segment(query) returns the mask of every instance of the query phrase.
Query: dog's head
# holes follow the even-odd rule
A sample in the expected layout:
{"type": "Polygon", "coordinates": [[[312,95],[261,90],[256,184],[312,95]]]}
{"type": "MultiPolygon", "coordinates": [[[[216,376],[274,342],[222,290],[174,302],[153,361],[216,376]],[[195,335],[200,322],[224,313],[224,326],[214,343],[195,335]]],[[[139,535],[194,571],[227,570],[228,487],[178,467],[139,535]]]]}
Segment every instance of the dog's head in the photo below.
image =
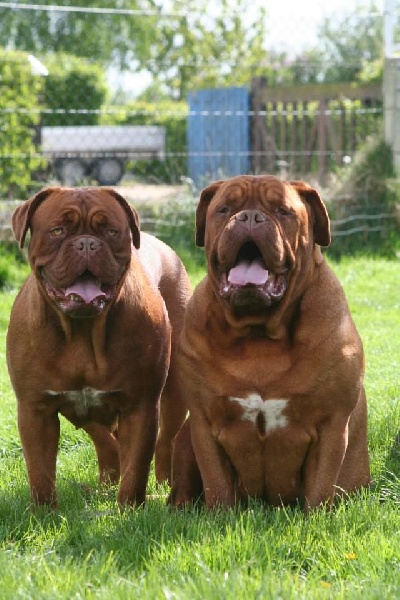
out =
{"type": "Polygon", "coordinates": [[[103,311],[116,297],[131,259],[132,243],[138,249],[140,242],[140,236],[138,215],[129,205],[124,198],[110,188],[46,188],[17,208],[13,215],[12,224],[14,235],[22,248],[27,233],[30,229],[29,258],[32,270],[44,295],[63,313],[72,317],[92,317],[103,311]]]}
{"type": "Polygon", "coordinates": [[[205,247],[208,263],[208,273],[214,287],[222,299],[226,300],[237,315],[258,314],[277,306],[288,293],[293,293],[294,274],[307,269],[307,261],[311,261],[315,245],[328,246],[330,242],[330,224],[326,209],[317,191],[303,182],[283,182],[274,176],[240,176],[212,184],[202,191],[196,214],[196,244],[205,247]]]}

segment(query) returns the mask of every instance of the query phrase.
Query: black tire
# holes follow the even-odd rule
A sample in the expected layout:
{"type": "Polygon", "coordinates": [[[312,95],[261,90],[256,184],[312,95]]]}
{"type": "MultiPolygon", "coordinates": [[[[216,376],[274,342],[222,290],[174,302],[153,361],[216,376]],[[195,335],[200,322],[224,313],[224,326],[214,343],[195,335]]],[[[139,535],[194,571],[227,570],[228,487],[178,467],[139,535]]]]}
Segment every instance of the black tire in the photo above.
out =
{"type": "Polygon", "coordinates": [[[124,166],[121,160],[113,157],[106,158],[98,159],[95,163],[93,169],[93,175],[100,185],[108,186],[109,185],[116,185],[121,179],[123,175],[124,171],[124,166]]]}
{"type": "Polygon", "coordinates": [[[63,185],[74,186],[81,184],[86,174],[86,167],[84,163],[78,158],[67,158],[63,159],[58,159],[55,165],[55,168],[57,177],[63,185]]]}

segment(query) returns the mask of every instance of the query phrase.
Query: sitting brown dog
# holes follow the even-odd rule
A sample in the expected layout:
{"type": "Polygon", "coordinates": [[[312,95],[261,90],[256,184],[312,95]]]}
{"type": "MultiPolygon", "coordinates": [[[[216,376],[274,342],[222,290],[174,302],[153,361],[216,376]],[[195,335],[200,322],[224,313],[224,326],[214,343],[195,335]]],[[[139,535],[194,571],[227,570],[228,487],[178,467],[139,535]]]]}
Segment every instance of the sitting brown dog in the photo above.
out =
{"type": "Polygon", "coordinates": [[[188,277],[180,260],[170,248],[152,236],[140,233],[137,214],[120,194],[108,188],[49,188],[40,192],[17,209],[13,216],[13,231],[21,247],[30,228],[29,258],[32,271],[16,298],[10,320],[7,341],[7,357],[10,376],[18,401],[18,425],[28,472],[32,501],[57,507],[56,480],[56,458],[60,433],[59,414],[63,415],[77,427],[81,427],[92,437],[97,453],[101,481],[121,481],[118,496],[120,505],[144,503],[148,476],[159,426],[156,454],[156,473],[159,480],[169,478],[173,438],[184,420],[186,411],[179,394],[175,358],[186,302],[190,294],[188,277]],[[160,423],[158,417],[161,392],[160,423]]]}
{"type": "Polygon", "coordinates": [[[330,223],[324,204],[316,191],[303,182],[284,183],[272,176],[241,176],[215,183],[203,190],[197,210],[196,243],[205,247],[209,273],[198,286],[188,304],[181,341],[179,362],[182,376],[182,393],[191,413],[175,442],[172,489],[169,502],[177,506],[192,502],[203,493],[207,507],[231,506],[250,497],[261,498],[273,505],[301,502],[306,510],[332,501],[336,492],[349,492],[370,483],[367,443],[367,413],[363,382],[364,361],[362,345],[351,317],[341,285],[323,258],[320,247],[330,244],[330,223]]]}

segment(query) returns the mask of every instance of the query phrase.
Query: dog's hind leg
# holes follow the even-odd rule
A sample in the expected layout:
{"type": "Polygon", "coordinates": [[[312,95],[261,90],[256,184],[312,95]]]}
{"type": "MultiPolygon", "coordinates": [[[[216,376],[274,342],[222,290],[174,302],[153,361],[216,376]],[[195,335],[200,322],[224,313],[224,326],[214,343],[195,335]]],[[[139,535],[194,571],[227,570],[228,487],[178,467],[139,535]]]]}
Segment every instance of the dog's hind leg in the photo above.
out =
{"type": "Polygon", "coordinates": [[[91,423],[83,427],[83,428],[90,436],[94,444],[98,460],[99,473],[100,483],[117,483],[120,477],[119,454],[119,445],[115,436],[103,426],[96,423],[91,423]]]}
{"type": "Polygon", "coordinates": [[[184,421],[187,413],[187,409],[183,402],[180,391],[178,369],[174,355],[172,358],[167,380],[162,394],[160,407],[159,431],[156,445],[155,456],[155,468],[156,478],[159,483],[164,481],[171,482],[172,451],[174,440],[184,421]]]}
{"type": "Polygon", "coordinates": [[[186,505],[192,505],[201,499],[203,495],[203,486],[201,476],[193,449],[191,440],[190,419],[188,418],[184,424],[176,437],[174,445],[171,484],[171,492],[166,503],[170,505],[180,508],[186,505]]]}

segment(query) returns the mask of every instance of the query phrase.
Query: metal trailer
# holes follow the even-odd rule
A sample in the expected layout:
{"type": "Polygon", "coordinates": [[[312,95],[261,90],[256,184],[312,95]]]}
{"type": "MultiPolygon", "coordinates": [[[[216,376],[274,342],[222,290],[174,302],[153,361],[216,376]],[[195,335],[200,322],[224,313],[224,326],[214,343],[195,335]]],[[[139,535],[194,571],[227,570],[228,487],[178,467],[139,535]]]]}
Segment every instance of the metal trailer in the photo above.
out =
{"type": "Polygon", "coordinates": [[[101,185],[116,185],[122,178],[127,160],[147,160],[156,159],[162,161],[165,157],[165,128],[160,126],[43,126],[41,130],[41,149],[44,156],[54,164],[56,175],[63,185],[78,185],[83,178],[90,175],[101,185]]]}

